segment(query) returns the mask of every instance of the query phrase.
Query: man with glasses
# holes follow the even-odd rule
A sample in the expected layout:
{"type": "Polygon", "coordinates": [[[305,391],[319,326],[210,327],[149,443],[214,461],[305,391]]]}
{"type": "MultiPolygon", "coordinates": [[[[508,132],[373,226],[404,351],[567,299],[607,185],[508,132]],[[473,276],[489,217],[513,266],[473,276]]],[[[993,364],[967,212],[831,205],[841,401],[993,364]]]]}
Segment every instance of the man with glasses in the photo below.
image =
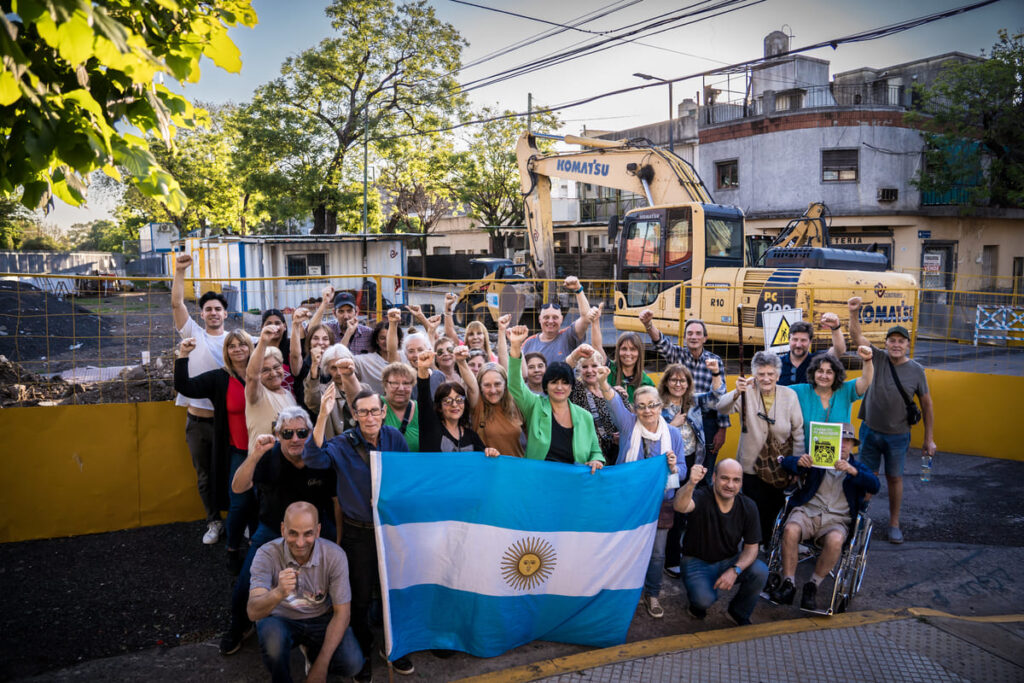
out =
{"type": "MultiPolygon", "coordinates": [[[[370,450],[408,452],[407,442],[399,430],[383,424],[388,409],[382,398],[371,390],[358,391],[351,399],[352,410],[357,426],[329,440],[325,438],[327,420],[335,401],[335,386],[332,382],[323,393],[320,411],[313,430],[313,438],[306,443],[302,458],[308,467],[333,468],[337,481],[337,499],[342,511],[341,546],[348,557],[352,597],[352,628],[367,659],[357,680],[370,680],[374,636],[370,626],[370,605],[375,590],[379,590],[379,577],[371,497],[370,450]]],[[[415,668],[407,656],[393,661],[394,670],[401,674],[412,674],[415,668]]]]}
{"type": "Polygon", "coordinates": [[[312,424],[306,411],[297,405],[283,409],[274,422],[274,435],[266,434],[256,436],[246,458],[237,470],[231,485],[234,492],[241,494],[255,487],[258,493],[259,509],[259,526],[250,539],[250,545],[232,594],[230,624],[220,643],[221,654],[230,655],[239,650],[246,635],[251,632],[251,624],[246,613],[249,591],[251,564],[259,547],[280,536],[280,529],[286,508],[296,501],[307,501],[319,511],[325,537],[337,542],[337,529],[340,522],[340,512],[335,499],[336,479],[333,470],[308,468],[301,457],[312,430],[312,424]]]}
{"type": "Polygon", "coordinates": [[[522,344],[522,354],[540,353],[544,356],[548,365],[558,361],[564,362],[566,358],[585,338],[587,330],[593,318],[590,314],[591,308],[582,286],[576,276],[565,277],[563,285],[569,292],[575,294],[580,316],[569,326],[561,328],[564,318],[558,303],[547,303],[542,306],[539,317],[540,333],[530,336],[522,344]]]}

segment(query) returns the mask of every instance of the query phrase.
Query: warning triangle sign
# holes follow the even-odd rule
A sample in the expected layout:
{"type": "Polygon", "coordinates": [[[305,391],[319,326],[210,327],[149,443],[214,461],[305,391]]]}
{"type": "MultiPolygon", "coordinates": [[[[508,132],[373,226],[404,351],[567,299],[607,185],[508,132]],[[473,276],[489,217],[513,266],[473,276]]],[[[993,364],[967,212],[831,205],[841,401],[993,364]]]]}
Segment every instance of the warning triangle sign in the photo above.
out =
{"type": "Polygon", "coordinates": [[[788,345],[790,330],[790,323],[784,316],[780,318],[780,320],[778,327],[773,336],[773,339],[770,345],[771,347],[777,346],[788,345]]]}

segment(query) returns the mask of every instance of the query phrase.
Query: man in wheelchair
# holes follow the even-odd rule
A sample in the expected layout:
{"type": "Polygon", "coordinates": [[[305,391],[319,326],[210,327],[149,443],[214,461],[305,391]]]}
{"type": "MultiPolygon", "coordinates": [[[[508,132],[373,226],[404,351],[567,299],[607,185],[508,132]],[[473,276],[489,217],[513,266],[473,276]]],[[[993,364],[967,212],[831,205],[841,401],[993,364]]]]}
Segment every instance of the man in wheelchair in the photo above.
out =
{"type": "Polygon", "coordinates": [[[817,611],[817,587],[837,563],[853,522],[865,505],[865,495],[878,493],[880,482],[869,467],[853,459],[851,451],[859,442],[850,423],[844,423],[842,433],[842,449],[834,469],[813,468],[811,455],[791,456],[783,458],[782,465],[786,470],[801,477],[802,483],[790,499],[781,538],[782,572],[784,581],[768,593],[771,601],[780,604],[792,604],[795,593],[795,577],[800,542],[812,538],[821,548],[812,577],[803,585],[800,608],[804,610],[817,611]]]}

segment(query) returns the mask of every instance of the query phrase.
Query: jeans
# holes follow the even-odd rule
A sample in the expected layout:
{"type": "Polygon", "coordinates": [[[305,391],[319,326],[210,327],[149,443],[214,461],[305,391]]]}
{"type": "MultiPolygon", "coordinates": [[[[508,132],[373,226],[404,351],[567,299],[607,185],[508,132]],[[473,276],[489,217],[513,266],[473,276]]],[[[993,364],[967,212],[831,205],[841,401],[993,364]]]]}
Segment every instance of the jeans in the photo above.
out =
{"type": "Polygon", "coordinates": [[[197,477],[197,489],[205,511],[207,522],[220,521],[220,515],[217,508],[216,497],[210,486],[210,471],[212,467],[213,453],[214,428],[212,419],[201,419],[190,414],[187,417],[185,433],[186,441],[197,477]]]}
{"type": "MultiPolygon", "coordinates": [[[[332,615],[330,611],[324,615],[308,619],[297,620],[271,615],[257,622],[257,629],[263,661],[271,673],[273,682],[292,682],[290,667],[291,649],[299,645],[306,645],[311,664],[319,654],[332,615]]],[[[350,677],[359,672],[363,665],[364,659],[351,628],[347,628],[342,640],[332,655],[328,670],[332,674],[350,677]]]]}
{"type": "Polygon", "coordinates": [[[348,559],[351,594],[351,625],[355,636],[367,657],[371,656],[374,637],[370,623],[370,608],[375,590],[379,590],[378,562],[374,530],[357,527],[343,521],[341,545],[348,559]]]}
{"type": "Polygon", "coordinates": [[[257,550],[264,544],[279,537],[279,529],[273,529],[261,522],[255,532],[251,535],[249,548],[238,577],[233,588],[231,600],[231,624],[229,629],[234,629],[240,632],[245,630],[244,625],[249,623],[247,611],[251,576],[251,566],[257,550]]]}
{"type": "Polygon", "coordinates": [[[656,534],[650,560],[645,577],[644,588],[645,593],[655,597],[659,596],[662,583],[662,570],[665,563],[665,547],[669,529],[664,529],[658,528],[656,534]]]}
{"type": "Polygon", "coordinates": [[[900,434],[889,434],[875,431],[868,427],[866,422],[862,422],[860,430],[860,460],[875,472],[879,472],[883,459],[885,464],[884,474],[891,477],[902,476],[911,439],[911,431],[900,434]]]}
{"type": "Polygon", "coordinates": [[[239,494],[230,489],[230,484],[233,480],[235,473],[247,456],[246,452],[233,447],[229,447],[230,457],[229,480],[229,508],[226,523],[226,540],[228,549],[238,549],[242,541],[246,526],[250,531],[250,537],[255,533],[258,521],[258,505],[254,487],[243,493],[239,494]]]}
{"type": "MultiPolygon", "coordinates": [[[[691,606],[700,610],[708,610],[718,597],[718,593],[714,586],[719,577],[738,562],[739,554],[712,564],[695,557],[683,556],[681,565],[682,575],[691,606]]],[[[753,612],[768,576],[768,568],[762,560],[757,560],[736,578],[739,589],[736,595],[729,604],[729,610],[734,614],[748,620],[753,612]]]]}

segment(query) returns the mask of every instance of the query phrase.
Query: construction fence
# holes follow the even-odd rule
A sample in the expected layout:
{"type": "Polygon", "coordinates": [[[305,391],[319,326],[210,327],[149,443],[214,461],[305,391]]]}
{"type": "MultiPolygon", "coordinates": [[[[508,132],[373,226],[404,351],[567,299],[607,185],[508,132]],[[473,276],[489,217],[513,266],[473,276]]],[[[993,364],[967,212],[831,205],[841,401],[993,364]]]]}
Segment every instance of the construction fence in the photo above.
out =
{"type": "MultiPolygon", "coordinates": [[[[170,303],[170,277],[128,278],[0,274],[0,353],[7,359],[0,368],[0,398],[5,406],[112,403],[168,400],[173,398],[172,365],[179,338],[174,327],[170,303]]],[[[364,322],[373,327],[392,305],[402,309],[404,330],[418,325],[406,305],[419,306],[426,318],[441,316],[449,292],[457,297],[453,318],[460,335],[471,321],[481,321],[489,331],[492,348],[496,345],[496,318],[506,312],[535,332],[543,303],[560,303],[567,323],[579,317],[575,296],[555,280],[444,280],[378,275],[343,277],[254,278],[241,280],[186,280],[186,302],[194,316],[198,295],[207,290],[220,291],[229,302],[226,329],[242,328],[255,335],[261,327],[261,309],[243,307],[242,302],[260,302],[283,313],[290,333],[292,313],[299,304],[315,311],[327,286],[353,293],[364,322]]],[[[704,319],[712,336],[706,346],[726,360],[729,374],[739,372],[740,349],[735,321],[744,322],[746,372],[752,352],[764,346],[763,312],[799,307],[803,319],[819,322],[824,312],[838,314],[848,349],[845,359],[852,370],[859,367],[849,333],[848,289],[775,287],[772,299],[750,288],[718,284],[703,288],[636,279],[627,281],[583,280],[590,306],[604,306],[600,324],[601,344],[611,351],[623,331],[637,331],[646,347],[644,366],[649,373],[659,373],[666,365],[654,352],[635,315],[643,308],[652,308],[660,331],[674,338],[687,318],[704,319]],[[629,313],[616,312],[617,305],[629,307],[629,313]]],[[[874,342],[881,345],[888,326],[901,323],[913,331],[913,356],[927,368],[1024,376],[1024,300],[1015,292],[933,289],[880,291],[869,286],[857,291],[865,301],[859,317],[874,342]]],[[[816,325],[815,348],[826,348],[832,342],[829,331],[816,325]]],[[[329,305],[324,315],[334,315],[329,305]]]]}

